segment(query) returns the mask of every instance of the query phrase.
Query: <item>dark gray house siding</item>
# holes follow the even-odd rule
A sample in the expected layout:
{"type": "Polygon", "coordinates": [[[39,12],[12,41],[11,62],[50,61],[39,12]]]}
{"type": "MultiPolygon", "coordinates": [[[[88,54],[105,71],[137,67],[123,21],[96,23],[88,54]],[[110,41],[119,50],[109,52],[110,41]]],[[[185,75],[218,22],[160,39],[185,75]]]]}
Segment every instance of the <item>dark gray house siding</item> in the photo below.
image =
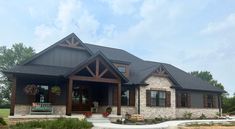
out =
{"type": "Polygon", "coordinates": [[[42,55],[35,60],[32,61],[31,64],[47,65],[52,66],[70,67],[72,67],[72,68],[76,66],[82,62],[83,62],[89,57],[90,57],[89,53],[86,51],[79,51],[75,49],[64,48],[60,47],[56,47],[42,55]]]}
{"type": "MultiPolygon", "coordinates": [[[[214,102],[216,103],[214,103],[216,106],[216,108],[220,108],[218,106],[218,96],[220,95],[212,92],[207,92],[191,91],[176,91],[176,94],[181,93],[185,93],[185,92],[189,94],[190,94],[190,100],[191,98],[190,103],[190,108],[205,108],[204,105],[204,95],[207,94],[213,95],[215,98],[214,97],[215,101],[214,102]]],[[[179,99],[177,97],[176,97],[176,99],[179,99]]],[[[177,103],[178,100],[177,100],[176,100],[177,103]]]]}
{"type": "Polygon", "coordinates": [[[32,104],[30,99],[32,99],[24,92],[24,88],[28,85],[30,84],[41,85],[46,85],[50,88],[55,85],[60,86],[61,90],[62,91],[60,96],[51,96],[49,93],[49,99],[53,99],[55,105],[65,105],[66,103],[66,101],[67,85],[66,81],[58,81],[58,80],[54,78],[46,77],[46,79],[41,77],[40,78],[24,77],[19,77],[17,78],[16,91],[16,104],[21,104],[30,105],[32,104]]]}

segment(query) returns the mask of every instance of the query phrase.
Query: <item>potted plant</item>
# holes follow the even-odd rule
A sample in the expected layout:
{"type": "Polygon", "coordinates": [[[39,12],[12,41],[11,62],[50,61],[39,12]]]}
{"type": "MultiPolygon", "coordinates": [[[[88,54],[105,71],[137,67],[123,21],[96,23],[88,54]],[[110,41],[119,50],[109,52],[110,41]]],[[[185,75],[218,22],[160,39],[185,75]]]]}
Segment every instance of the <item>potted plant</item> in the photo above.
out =
{"type": "Polygon", "coordinates": [[[90,118],[92,116],[92,112],[88,111],[83,114],[86,118],[90,118]]]}
{"type": "Polygon", "coordinates": [[[55,85],[56,86],[52,86],[51,89],[51,93],[57,96],[60,96],[61,94],[61,88],[60,87],[55,85]]]}
{"type": "Polygon", "coordinates": [[[106,117],[110,114],[108,112],[104,112],[102,113],[103,117],[106,117]]]}
{"type": "Polygon", "coordinates": [[[26,85],[25,89],[24,87],[24,92],[31,97],[30,98],[30,100],[29,98],[30,103],[34,101],[35,97],[35,96],[38,92],[38,90],[37,86],[33,84],[28,84],[30,85],[26,85]]]}
{"type": "Polygon", "coordinates": [[[110,106],[106,108],[106,112],[110,114],[111,114],[112,110],[112,106],[111,108],[110,106]]]}

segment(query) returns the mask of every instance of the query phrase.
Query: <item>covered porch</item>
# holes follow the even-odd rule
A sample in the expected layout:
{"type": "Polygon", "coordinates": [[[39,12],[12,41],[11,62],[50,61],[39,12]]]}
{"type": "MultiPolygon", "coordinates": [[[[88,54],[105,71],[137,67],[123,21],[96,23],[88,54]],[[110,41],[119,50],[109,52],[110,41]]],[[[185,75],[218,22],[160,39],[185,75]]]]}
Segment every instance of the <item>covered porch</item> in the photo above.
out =
{"type": "Polygon", "coordinates": [[[92,107],[94,107],[94,102],[98,102],[98,110],[94,113],[103,113],[108,106],[113,108],[112,114],[121,115],[121,84],[126,82],[126,78],[117,70],[113,64],[108,61],[100,54],[94,55],[85,62],[79,65],[73,69],[69,69],[65,71],[63,76],[49,76],[45,75],[25,74],[15,74],[11,77],[12,83],[12,89],[11,106],[10,115],[21,115],[23,116],[31,114],[32,108],[36,103],[43,106],[48,105],[52,107],[52,111],[51,115],[68,115],[81,114],[88,111],[92,111],[92,107]],[[30,95],[25,94],[25,87],[30,85],[36,86],[37,93],[30,95]],[[55,86],[61,90],[59,95],[52,93],[53,89],[55,86]]]}
{"type": "Polygon", "coordinates": [[[120,77],[114,72],[119,72],[114,69],[109,65],[113,65],[107,63],[104,58],[98,57],[92,59],[86,63],[86,64],[79,68],[74,70],[69,76],[69,81],[67,89],[67,95],[66,115],[70,115],[76,113],[82,113],[88,111],[92,111],[92,107],[95,107],[94,103],[97,103],[98,105],[96,113],[100,113],[105,112],[106,107],[113,107],[113,114],[115,111],[115,114],[120,115],[121,113],[121,85],[122,81],[120,77]]]}

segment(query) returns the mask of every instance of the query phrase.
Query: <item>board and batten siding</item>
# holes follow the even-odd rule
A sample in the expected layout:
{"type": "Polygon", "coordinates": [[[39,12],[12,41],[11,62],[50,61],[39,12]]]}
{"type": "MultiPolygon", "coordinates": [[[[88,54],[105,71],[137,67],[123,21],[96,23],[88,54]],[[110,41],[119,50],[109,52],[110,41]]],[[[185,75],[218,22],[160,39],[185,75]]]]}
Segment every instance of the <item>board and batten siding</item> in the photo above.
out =
{"type": "Polygon", "coordinates": [[[52,86],[56,85],[60,86],[61,90],[61,95],[59,96],[51,96],[49,93],[49,100],[52,101],[53,101],[53,105],[66,105],[66,87],[67,87],[65,82],[59,82],[51,78],[46,77],[48,78],[45,79],[41,78],[30,78],[20,77],[16,85],[16,104],[25,105],[32,105],[32,101],[35,97],[30,96],[28,95],[24,92],[24,88],[29,84],[41,85],[45,85],[49,86],[49,90],[52,86]]]}
{"type": "MultiPolygon", "coordinates": [[[[204,95],[209,94],[213,95],[214,99],[214,101],[215,107],[212,108],[218,108],[218,94],[214,93],[206,92],[201,92],[197,91],[199,92],[193,91],[176,91],[176,93],[177,95],[181,93],[188,93],[190,96],[189,101],[190,103],[190,107],[188,108],[206,108],[204,104],[205,103],[204,96],[204,95]]],[[[180,103],[180,99],[179,101],[180,98],[176,97],[177,104],[178,103],[180,103]]],[[[180,108],[179,106],[176,107],[180,108]]]]}
{"type": "Polygon", "coordinates": [[[31,64],[46,65],[52,66],[69,67],[74,67],[83,62],[90,56],[88,52],[84,50],[83,51],[79,51],[75,49],[71,49],[60,47],[56,47],[51,50],[47,52],[31,62],[31,64]]]}

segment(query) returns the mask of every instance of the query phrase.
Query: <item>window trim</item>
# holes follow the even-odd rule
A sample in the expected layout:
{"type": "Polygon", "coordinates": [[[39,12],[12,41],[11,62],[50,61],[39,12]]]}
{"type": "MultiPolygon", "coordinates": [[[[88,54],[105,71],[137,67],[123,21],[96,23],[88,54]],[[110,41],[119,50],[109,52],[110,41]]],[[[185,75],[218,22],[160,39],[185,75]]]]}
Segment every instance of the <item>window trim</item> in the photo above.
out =
{"type": "Polygon", "coordinates": [[[177,99],[176,104],[177,102],[176,107],[179,108],[190,108],[191,106],[191,96],[190,92],[177,92],[179,93],[175,93],[177,94],[176,99],[177,99]],[[186,101],[185,104],[186,102],[185,106],[182,106],[182,95],[185,94],[186,94],[186,96],[184,100],[186,101]]]}
{"type": "MultiPolygon", "coordinates": [[[[151,107],[171,107],[171,100],[170,97],[171,99],[170,91],[162,90],[155,90],[149,89],[151,90],[146,90],[146,106],[151,107]],[[152,104],[151,101],[151,92],[154,92],[152,91],[160,92],[164,92],[165,94],[165,99],[164,97],[165,101],[165,102],[164,106],[161,106],[159,102],[159,105],[155,104],[157,105],[152,104]]],[[[159,99],[160,101],[160,96],[159,99]]]]}
{"type": "Polygon", "coordinates": [[[205,96],[203,97],[204,101],[204,108],[218,108],[217,103],[219,103],[215,101],[217,101],[216,96],[217,95],[213,94],[208,93],[203,95],[205,96]],[[209,96],[213,97],[211,99],[211,106],[209,106],[208,101],[209,100],[208,96],[209,96]]]}
{"type": "Polygon", "coordinates": [[[121,106],[135,106],[135,101],[136,103],[135,97],[136,99],[136,93],[134,92],[136,92],[135,88],[131,87],[122,87],[121,92],[121,94],[123,90],[128,90],[129,92],[129,104],[125,105],[127,104],[122,104],[122,93],[121,96],[121,106]]]}

